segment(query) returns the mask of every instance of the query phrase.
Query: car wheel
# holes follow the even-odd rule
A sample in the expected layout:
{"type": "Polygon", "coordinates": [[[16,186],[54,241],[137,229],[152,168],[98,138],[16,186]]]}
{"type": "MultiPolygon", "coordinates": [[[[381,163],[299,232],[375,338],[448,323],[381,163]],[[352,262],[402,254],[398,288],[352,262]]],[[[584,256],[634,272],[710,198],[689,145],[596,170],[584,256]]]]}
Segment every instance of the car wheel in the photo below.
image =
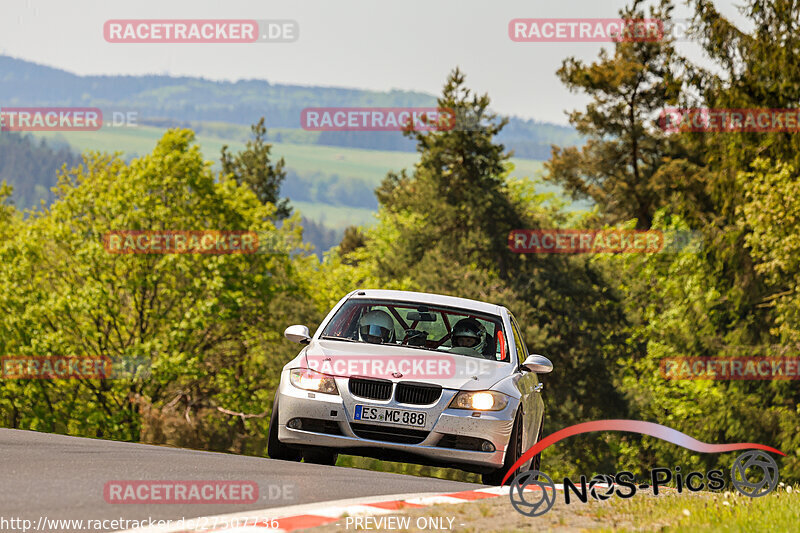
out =
{"type": "Polygon", "coordinates": [[[307,448],[302,451],[304,462],[322,465],[334,466],[338,458],[338,454],[336,451],[324,448],[307,448]]]}
{"type": "MultiPolygon", "coordinates": [[[[522,417],[520,412],[518,411],[515,419],[513,428],[511,433],[503,467],[492,472],[482,475],[483,484],[500,486],[506,473],[511,467],[521,456],[523,452],[522,431],[522,417]]],[[[507,483],[511,482],[519,472],[519,469],[511,474],[507,483]]]]}
{"type": "Polygon", "coordinates": [[[268,456],[273,459],[299,462],[302,458],[299,450],[289,447],[278,440],[278,403],[276,394],[269,426],[267,448],[268,456]]]}

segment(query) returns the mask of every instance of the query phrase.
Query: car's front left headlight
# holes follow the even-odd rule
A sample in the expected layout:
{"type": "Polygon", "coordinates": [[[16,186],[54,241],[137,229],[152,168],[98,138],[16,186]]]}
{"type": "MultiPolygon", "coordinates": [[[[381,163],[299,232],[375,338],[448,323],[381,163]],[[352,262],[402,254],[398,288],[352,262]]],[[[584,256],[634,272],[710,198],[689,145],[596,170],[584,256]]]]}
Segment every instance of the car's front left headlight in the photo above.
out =
{"type": "Polygon", "coordinates": [[[454,397],[448,408],[489,411],[498,411],[504,409],[508,404],[508,397],[498,392],[492,391],[461,391],[454,397]]]}
{"type": "Polygon", "coordinates": [[[338,395],[338,389],[333,377],[307,368],[298,368],[290,370],[290,380],[291,384],[298,388],[305,390],[338,395]]]}

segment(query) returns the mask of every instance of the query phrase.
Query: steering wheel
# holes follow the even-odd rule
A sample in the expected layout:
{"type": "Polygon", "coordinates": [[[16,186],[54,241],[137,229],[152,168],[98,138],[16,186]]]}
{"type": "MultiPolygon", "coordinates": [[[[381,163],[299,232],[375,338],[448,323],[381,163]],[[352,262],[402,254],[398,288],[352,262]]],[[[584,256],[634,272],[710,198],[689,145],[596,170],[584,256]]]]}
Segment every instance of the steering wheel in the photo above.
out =
{"type": "Polygon", "coordinates": [[[405,329],[405,336],[400,345],[411,345],[413,346],[418,345],[423,346],[428,336],[428,332],[412,329],[405,329]],[[414,341],[414,344],[411,342],[414,341]]]}

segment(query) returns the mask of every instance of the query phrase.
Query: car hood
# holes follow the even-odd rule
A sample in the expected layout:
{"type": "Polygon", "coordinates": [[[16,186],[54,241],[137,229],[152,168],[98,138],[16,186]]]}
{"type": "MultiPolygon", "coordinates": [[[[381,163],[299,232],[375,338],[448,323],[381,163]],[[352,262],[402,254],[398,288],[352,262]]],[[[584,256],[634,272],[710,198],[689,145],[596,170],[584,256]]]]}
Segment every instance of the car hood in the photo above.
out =
{"type": "Polygon", "coordinates": [[[364,343],[329,340],[312,340],[304,351],[304,358],[308,367],[324,373],[344,377],[358,376],[390,380],[394,382],[407,381],[436,384],[448,389],[473,390],[483,390],[491,388],[497,382],[513,373],[512,365],[508,363],[456,354],[398,346],[368,344],[364,343]]]}

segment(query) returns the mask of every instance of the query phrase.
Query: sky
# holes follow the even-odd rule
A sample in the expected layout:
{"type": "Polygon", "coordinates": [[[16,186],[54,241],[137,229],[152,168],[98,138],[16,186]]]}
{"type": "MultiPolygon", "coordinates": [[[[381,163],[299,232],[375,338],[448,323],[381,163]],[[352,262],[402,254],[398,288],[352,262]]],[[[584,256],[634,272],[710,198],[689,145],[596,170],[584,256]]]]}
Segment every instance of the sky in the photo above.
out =
{"type": "MultiPolygon", "coordinates": [[[[614,18],[628,2],[623,0],[283,0],[69,0],[0,0],[0,53],[81,74],[160,74],[198,76],[216,80],[265,79],[273,83],[344,87],[385,91],[395,89],[439,94],[448,73],[458,65],[467,76],[467,85],[478,93],[488,92],[496,112],[566,125],[568,110],[581,108],[589,99],[566,90],[555,74],[566,56],[592,62],[605,43],[517,43],[508,38],[508,21],[517,18],[614,18]],[[289,43],[206,44],[138,44],[105,42],[102,25],[109,19],[291,19],[299,23],[299,40],[289,43]]],[[[733,0],[718,0],[715,5],[725,16],[738,23],[743,20],[733,0]]],[[[701,50],[690,42],[679,48],[693,60],[702,60],[701,50]]],[[[674,14],[677,19],[689,17],[689,9],[680,0],[674,14]]]]}

